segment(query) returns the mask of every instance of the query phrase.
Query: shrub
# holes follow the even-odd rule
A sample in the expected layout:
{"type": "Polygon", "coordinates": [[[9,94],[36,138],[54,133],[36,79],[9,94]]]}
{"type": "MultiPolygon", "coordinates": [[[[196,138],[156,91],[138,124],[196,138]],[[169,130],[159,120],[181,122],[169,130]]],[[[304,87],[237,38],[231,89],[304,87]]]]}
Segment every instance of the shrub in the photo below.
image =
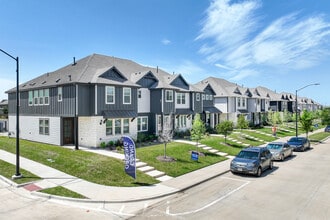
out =
{"type": "Polygon", "coordinates": [[[100,145],[101,148],[105,148],[106,147],[106,143],[105,142],[101,142],[100,145]]]}

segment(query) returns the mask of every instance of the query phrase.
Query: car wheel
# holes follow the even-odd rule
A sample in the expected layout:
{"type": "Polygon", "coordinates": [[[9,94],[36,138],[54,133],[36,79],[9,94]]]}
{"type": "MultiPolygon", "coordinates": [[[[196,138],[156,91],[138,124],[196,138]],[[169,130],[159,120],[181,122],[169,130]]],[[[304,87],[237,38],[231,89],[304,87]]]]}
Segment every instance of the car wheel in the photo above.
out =
{"type": "Polygon", "coordinates": [[[270,170],[273,169],[273,161],[271,161],[269,165],[269,168],[270,170]]]}
{"type": "Polygon", "coordinates": [[[262,171],[261,167],[259,167],[256,174],[257,177],[260,177],[262,173],[262,171]]]}

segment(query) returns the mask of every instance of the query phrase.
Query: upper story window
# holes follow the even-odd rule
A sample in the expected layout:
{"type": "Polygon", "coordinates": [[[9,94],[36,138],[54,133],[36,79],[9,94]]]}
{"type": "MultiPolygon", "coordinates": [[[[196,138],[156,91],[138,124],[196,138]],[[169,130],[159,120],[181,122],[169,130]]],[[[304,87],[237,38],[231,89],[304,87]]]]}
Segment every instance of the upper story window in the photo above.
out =
{"type": "Polygon", "coordinates": [[[123,90],[123,104],[131,104],[131,88],[124,87],[123,90]]]}
{"type": "Polygon", "coordinates": [[[205,96],[205,100],[209,100],[209,94],[206,94],[205,96]]]}
{"type": "Polygon", "coordinates": [[[138,98],[141,98],[142,96],[142,91],[140,90],[138,90],[138,98]]]}
{"type": "Polygon", "coordinates": [[[205,94],[202,94],[202,100],[205,100],[205,94]]]}
{"type": "Polygon", "coordinates": [[[245,107],[246,105],[246,98],[242,98],[242,107],[245,107]]]}
{"type": "Polygon", "coordinates": [[[200,93],[196,93],[196,101],[200,101],[200,93]]]}
{"type": "Polygon", "coordinates": [[[28,101],[28,105],[31,106],[33,105],[33,91],[29,91],[28,96],[29,94],[28,101]]]}
{"type": "Polygon", "coordinates": [[[237,106],[240,107],[241,107],[241,98],[239,96],[237,99],[237,106]]]}
{"type": "Polygon", "coordinates": [[[177,104],[185,104],[186,103],[185,98],[185,93],[177,93],[177,104]]]}
{"type": "Polygon", "coordinates": [[[38,105],[49,105],[49,89],[38,89],[40,90],[29,91],[28,94],[28,104],[29,106],[38,105]]]}
{"type": "Polygon", "coordinates": [[[40,89],[39,92],[39,104],[42,105],[44,104],[44,93],[42,89],[40,89]]]}
{"type": "Polygon", "coordinates": [[[168,102],[173,102],[173,91],[171,90],[165,90],[165,101],[168,102]]]}
{"type": "Polygon", "coordinates": [[[115,102],[115,87],[111,86],[106,86],[106,104],[114,104],[115,102]]]}
{"type": "Polygon", "coordinates": [[[209,95],[209,100],[213,100],[213,95],[209,95]]]}
{"type": "Polygon", "coordinates": [[[57,92],[57,97],[59,102],[63,101],[62,100],[62,87],[58,87],[57,92]]]}
{"type": "Polygon", "coordinates": [[[34,105],[38,105],[39,103],[39,90],[34,90],[34,105]]]}
{"type": "Polygon", "coordinates": [[[44,89],[44,105],[49,105],[49,89],[44,89]]]}

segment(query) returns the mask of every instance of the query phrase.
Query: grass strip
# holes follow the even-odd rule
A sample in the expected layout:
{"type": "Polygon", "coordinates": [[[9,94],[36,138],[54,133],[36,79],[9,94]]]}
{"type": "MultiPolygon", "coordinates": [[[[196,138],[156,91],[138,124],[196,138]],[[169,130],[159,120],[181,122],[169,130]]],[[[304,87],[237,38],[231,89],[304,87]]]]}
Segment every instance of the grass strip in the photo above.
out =
{"type": "Polygon", "coordinates": [[[6,178],[9,179],[18,184],[21,184],[30,182],[38,180],[42,179],[41,178],[26,170],[22,169],[20,169],[20,173],[22,174],[22,178],[14,179],[12,179],[12,177],[16,172],[16,166],[12,164],[2,160],[0,160],[0,175],[1,175],[6,178]]]}
{"type": "Polygon", "coordinates": [[[38,191],[40,192],[53,195],[59,196],[72,198],[87,199],[86,197],[80,194],[65,188],[60,186],[56,186],[58,187],[49,188],[38,191]]]}

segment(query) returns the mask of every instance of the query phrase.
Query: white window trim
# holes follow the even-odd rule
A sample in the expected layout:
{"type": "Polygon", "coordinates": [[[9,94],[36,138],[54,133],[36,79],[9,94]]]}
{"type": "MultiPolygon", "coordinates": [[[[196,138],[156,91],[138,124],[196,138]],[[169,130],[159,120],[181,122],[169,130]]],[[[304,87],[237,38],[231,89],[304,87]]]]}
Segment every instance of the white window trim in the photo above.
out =
{"type": "Polygon", "coordinates": [[[50,131],[49,126],[49,121],[51,121],[47,118],[39,118],[39,135],[49,135],[50,132],[49,129],[50,131]],[[48,133],[45,132],[45,127],[46,129],[45,122],[46,121],[48,121],[48,133]],[[40,127],[41,129],[40,125],[40,121],[41,121],[43,122],[42,127],[42,132],[40,132],[40,127]]]}
{"type": "Polygon", "coordinates": [[[173,102],[173,90],[165,90],[165,102],[173,102]],[[171,99],[168,99],[167,94],[168,91],[171,95],[171,99]]]}
{"type": "Polygon", "coordinates": [[[49,105],[49,89],[45,89],[44,90],[44,105],[49,105]],[[45,94],[47,90],[48,90],[48,95],[46,96],[45,94]],[[46,100],[47,97],[48,99],[47,104],[45,100],[46,100]]]}
{"type": "Polygon", "coordinates": [[[142,117],[138,117],[138,121],[139,121],[140,121],[140,125],[137,121],[137,128],[138,132],[141,132],[148,131],[148,117],[146,116],[140,116],[142,117]],[[142,125],[143,119],[146,119],[146,129],[142,129],[143,127],[142,125]]]}
{"type": "Polygon", "coordinates": [[[115,104],[115,87],[113,86],[106,86],[105,93],[105,100],[106,104],[115,104]],[[108,88],[112,88],[113,90],[113,102],[108,102],[107,96],[109,96],[107,94],[108,88]]]}
{"type": "Polygon", "coordinates": [[[34,102],[34,96],[33,98],[34,93],[33,95],[34,91],[32,90],[28,92],[28,104],[29,106],[33,106],[34,102]],[[30,98],[32,98],[31,102],[30,104],[30,98]],[[31,96],[32,93],[32,97],[31,96]]]}
{"type": "Polygon", "coordinates": [[[196,93],[196,101],[200,101],[200,93],[196,93]]]}
{"type": "Polygon", "coordinates": [[[62,102],[63,98],[63,87],[58,87],[57,90],[57,98],[58,102],[62,102]]]}
{"type": "Polygon", "coordinates": [[[123,87],[123,104],[131,104],[131,88],[129,87],[123,87]],[[125,102],[125,90],[129,91],[129,102],[125,102]]]}

